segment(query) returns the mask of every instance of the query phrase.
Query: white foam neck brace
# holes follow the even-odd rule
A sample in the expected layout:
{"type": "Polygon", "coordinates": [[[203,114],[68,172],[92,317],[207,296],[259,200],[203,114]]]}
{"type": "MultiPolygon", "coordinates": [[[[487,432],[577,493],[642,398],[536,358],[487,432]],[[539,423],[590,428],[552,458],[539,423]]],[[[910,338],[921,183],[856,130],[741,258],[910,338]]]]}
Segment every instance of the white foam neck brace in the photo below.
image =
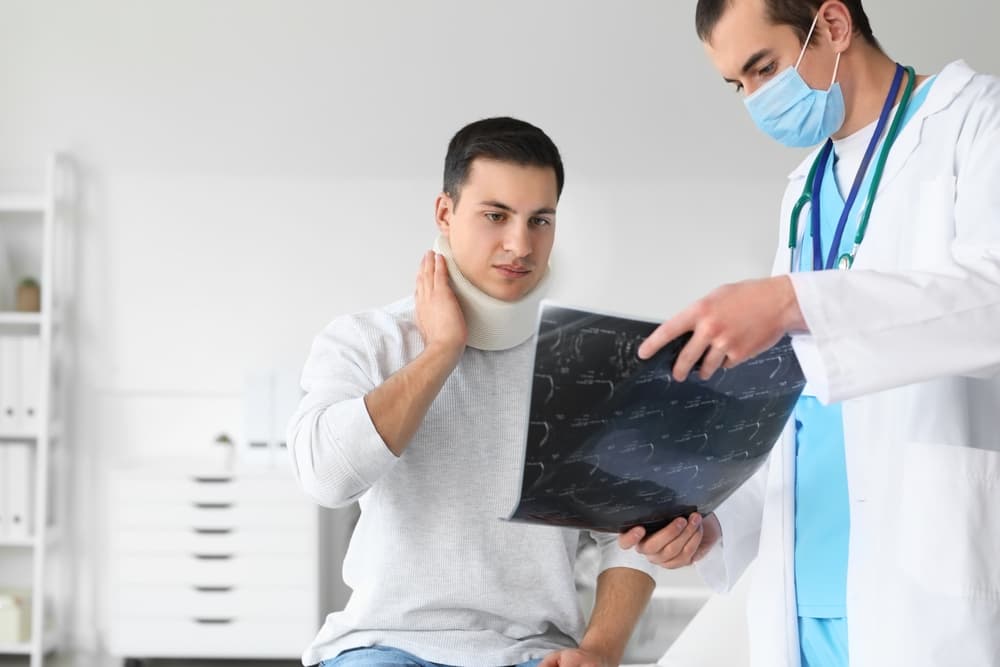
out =
{"type": "Polygon", "coordinates": [[[545,268],[545,275],[532,291],[517,301],[509,302],[492,297],[473,285],[460,271],[455,261],[447,238],[439,236],[434,245],[435,252],[443,255],[448,266],[451,286],[460,304],[466,321],[468,346],[485,351],[499,351],[514,348],[530,339],[536,331],[538,308],[549,286],[549,269],[545,268]]]}

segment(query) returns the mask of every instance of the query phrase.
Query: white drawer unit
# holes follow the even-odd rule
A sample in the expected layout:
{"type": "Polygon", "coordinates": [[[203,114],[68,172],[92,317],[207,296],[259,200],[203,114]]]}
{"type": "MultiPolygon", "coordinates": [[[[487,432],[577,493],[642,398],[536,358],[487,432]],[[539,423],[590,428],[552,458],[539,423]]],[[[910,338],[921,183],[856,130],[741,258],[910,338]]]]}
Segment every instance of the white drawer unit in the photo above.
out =
{"type": "Polygon", "coordinates": [[[319,579],[318,509],[301,492],[289,473],[254,471],[219,474],[132,467],[114,472],[109,490],[110,538],[108,650],[133,665],[138,659],[157,658],[297,659],[317,633],[321,617],[319,579]]]}

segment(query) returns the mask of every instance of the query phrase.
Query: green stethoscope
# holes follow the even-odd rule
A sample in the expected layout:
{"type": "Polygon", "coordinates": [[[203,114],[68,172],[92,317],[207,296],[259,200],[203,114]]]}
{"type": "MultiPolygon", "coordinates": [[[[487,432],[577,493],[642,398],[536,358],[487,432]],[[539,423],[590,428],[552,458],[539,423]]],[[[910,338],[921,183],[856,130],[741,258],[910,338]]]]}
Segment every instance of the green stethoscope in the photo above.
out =
{"type": "Polygon", "coordinates": [[[828,140],[811,166],[802,194],[793,208],[790,227],[789,244],[791,259],[790,272],[796,271],[796,251],[798,243],[799,218],[806,205],[811,205],[811,220],[813,243],[813,269],[818,270],[838,268],[845,271],[852,267],[859,248],[865,237],[874,202],[889,153],[898,136],[915,87],[916,75],[913,68],[897,65],[897,72],[874,134],[857,174],[836,231],[827,260],[824,265],[820,240],[821,226],[819,200],[823,178],[833,149],[833,140],[828,140]],[[907,83],[878,159],[853,244],[852,250],[837,257],[844,229],[875,149],[883,132],[894,102],[898,94],[904,72],[907,76],[907,83]]]}

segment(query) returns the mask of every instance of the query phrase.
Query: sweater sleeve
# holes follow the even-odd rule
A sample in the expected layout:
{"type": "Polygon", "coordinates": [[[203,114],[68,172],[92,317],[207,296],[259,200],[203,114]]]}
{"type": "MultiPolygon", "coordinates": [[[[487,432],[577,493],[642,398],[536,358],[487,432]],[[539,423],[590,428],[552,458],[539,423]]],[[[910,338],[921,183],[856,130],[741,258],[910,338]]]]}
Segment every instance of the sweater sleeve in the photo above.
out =
{"type": "Polygon", "coordinates": [[[374,357],[354,318],[344,317],[334,321],[315,339],[302,375],[302,385],[305,395],[289,424],[287,442],[294,472],[304,491],[325,507],[347,506],[365,492],[398,461],[376,430],[363,398],[381,383],[374,357]]]}
{"type": "Polygon", "coordinates": [[[621,567],[638,570],[645,573],[655,580],[655,572],[659,566],[652,564],[642,555],[633,549],[625,550],[621,549],[618,544],[618,536],[613,534],[596,532],[589,532],[596,543],[600,553],[598,574],[612,568],[621,567]]]}

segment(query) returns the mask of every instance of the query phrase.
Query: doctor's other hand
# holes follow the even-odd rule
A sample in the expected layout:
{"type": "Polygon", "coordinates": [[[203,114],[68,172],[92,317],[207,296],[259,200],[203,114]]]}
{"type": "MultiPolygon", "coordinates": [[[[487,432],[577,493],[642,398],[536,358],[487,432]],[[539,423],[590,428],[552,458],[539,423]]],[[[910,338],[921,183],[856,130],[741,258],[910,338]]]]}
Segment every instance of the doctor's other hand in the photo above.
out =
{"type": "Polygon", "coordinates": [[[427,348],[437,347],[457,356],[461,354],[466,344],[467,336],[466,323],[459,303],[449,283],[449,273],[444,257],[429,250],[422,259],[416,282],[415,296],[417,325],[427,348]]]}
{"type": "Polygon", "coordinates": [[[703,517],[695,512],[688,519],[678,518],[662,529],[648,536],[642,527],[636,527],[619,535],[619,546],[623,549],[635,548],[637,552],[645,556],[648,561],[668,569],[676,569],[688,566],[701,560],[720,540],[722,535],[721,526],[716,516],[712,514],[703,517]]]}
{"type": "Polygon", "coordinates": [[[638,351],[639,358],[646,359],[652,357],[669,342],[688,331],[693,335],[677,357],[672,374],[679,381],[686,380],[695,364],[704,356],[699,374],[702,379],[708,379],[721,367],[730,368],[758,355],[774,345],[787,333],[807,331],[791,280],[788,276],[777,276],[769,278],[745,281],[720,287],[688,307],[661,325],[643,342],[638,351]]]}

